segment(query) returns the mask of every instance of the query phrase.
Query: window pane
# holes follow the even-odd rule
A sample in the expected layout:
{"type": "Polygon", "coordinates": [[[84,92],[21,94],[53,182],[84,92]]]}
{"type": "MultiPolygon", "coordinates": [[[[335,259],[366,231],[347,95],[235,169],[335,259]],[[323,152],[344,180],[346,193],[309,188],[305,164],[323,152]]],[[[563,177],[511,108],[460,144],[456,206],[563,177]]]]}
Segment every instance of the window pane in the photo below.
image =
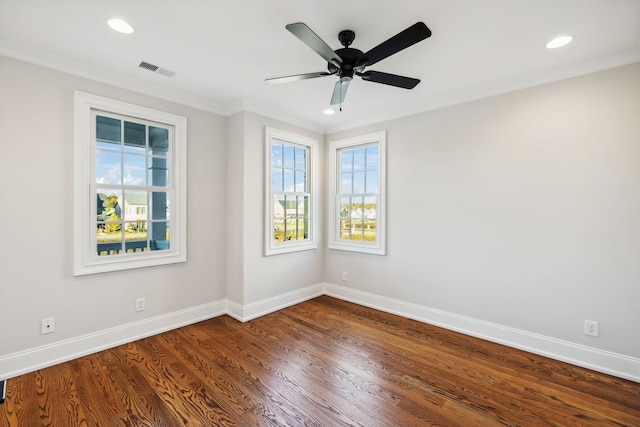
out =
{"type": "Polygon", "coordinates": [[[120,201],[121,199],[121,191],[117,190],[97,189],[97,208],[96,212],[97,216],[97,221],[102,222],[108,222],[113,223],[122,219],[122,210],[120,201]]]}
{"type": "Polygon", "coordinates": [[[125,192],[124,203],[124,212],[123,219],[128,222],[134,222],[141,221],[146,222],[148,209],[148,193],[145,191],[138,191],[128,190],[125,192]]]}
{"type": "Polygon", "coordinates": [[[149,133],[149,154],[156,156],[165,156],[168,154],[169,142],[169,133],[168,129],[151,126],[150,125],[148,129],[149,133]]]}
{"type": "Polygon", "coordinates": [[[121,122],[120,120],[102,116],[96,116],[96,139],[101,141],[115,143],[120,143],[121,139],[121,122]]]}
{"type": "Polygon", "coordinates": [[[124,124],[124,147],[125,151],[129,152],[133,152],[144,153],[146,149],[146,126],[142,124],[125,121],[124,124]]]}
{"type": "Polygon", "coordinates": [[[99,189],[96,194],[97,208],[97,222],[96,233],[97,253],[102,256],[107,255],[113,255],[121,253],[123,237],[122,225],[121,192],[117,191],[99,189]]]}
{"type": "Polygon", "coordinates": [[[274,216],[273,225],[273,237],[274,241],[279,242],[284,241],[284,233],[285,225],[284,221],[285,211],[285,197],[282,195],[274,195],[273,210],[273,218],[274,216]]]}
{"type": "Polygon", "coordinates": [[[361,197],[356,198],[352,198],[351,213],[351,240],[362,240],[362,236],[363,212],[363,205],[361,197]]]}
{"type": "Polygon", "coordinates": [[[365,172],[354,172],[353,175],[353,193],[364,193],[365,191],[365,172]]]}
{"type": "Polygon", "coordinates": [[[151,217],[152,221],[149,226],[150,230],[149,234],[150,246],[151,250],[160,250],[169,248],[168,244],[170,231],[168,222],[170,210],[170,202],[169,193],[165,192],[151,192],[151,217]]]}
{"type": "Polygon", "coordinates": [[[294,171],[285,169],[283,172],[284,174],[284,191],[291,192],[295,191],[294,182],[294,171]]]}
{"type": "Polygon", "coordinates": [[[152,251],[162,250],[166,250],[170,249],[169,222],[162,221],[158,222],[154,222],[150,223],[149,229],[150,239],[149,246],[152,251]]]}
{"type": "Polygon", "coordinates": [[[367,147],[366,150],[366,168],[369,169],[378,169],[378,146],[373,146],[371,147],[367,147]]]}
{"type": "Polygon", "coordinates": [[[298,147],[295,147],[295,168],[298,169],[306,169],[306,149],[298,147]]]}
{"type": "Polygon", "coordinates": [[[364,230],[363,232],[365,241],[372,242],[376,242],[377,214],[377,197],[365,197],[364,202],[364,213],[363,222],[364,230]]]}
{"type": "Polygon", "coordinates": [[[368,193],[377,193],[378,191],[378,173],[377,169],[372,171],[367,171],[366,174],[366,185],[365,192],[368,193]]]}
{"type": "Polygon", "coordinates": [[[298,192],[305,192],[306,190],[306,175],[305,171],[297,170],[295,173],[295,191],[298,192]]]}
{"type": "Polygon", "coordinates": [[[284,191],[283,184],[283,170],[280,168],[274,168],[276,167],[272,168],[272,191],[276,192],[280,192],[284,191]]]}
{"type": "Polygon", "coordinates": [[[98,228],[96,237],[97,247],[96,249],[99,256],[117,255],[122,253],[123,238],[123,234],[121,230],[115,231],[108,234],[102,233],[98,228]]]}
{"type": "Polygon", "coordinates": [[[286,168],[293,169],[295,165],[294,158],[294,147],[289,145],[285,145],[284,148],[284,162],[283,166],[286,168]]]}
{"type": "Polygon", "coordinates": [[[353,157],[353,150],[343,150],[341,151],[340,152],[340,162],[341,170],[344,171],[351,171],[352,169],[353,157]]]}
{"type": "Polygon", "coordinates": [[[123,185],[131,185],[142,186],[146,185],[146,160],[145,156],[128,154],[124,154],[123,175],[123,185]]]}
{"type": "Polygon", "coordinates": [[[165,192],[151,192],[151,220],[164,220],[169,219],[170,203],[169,197],[169,193],[165,192]]]}
{"type": "Polygon", "coordinates": [[[285,240],[290,241],[292,240],[296,240],[297,232],[297,218],[295,217],[290,217],[285,219],[285,240]]]}
{"type": "Polygon", "coordinates": [[[298,233],[297,236],[297,240],[303,240],[307,238],[307,227],[308,223],[306,218],[300,218],[299,216],[298,220],[297,229],[298,233]]]}
{"type": "Polygon", "coordinates": [[[339,213],[340,211],[339,218],[340,222],[339,227],[339,239],[350,239],[351,227],[351,223],[350,219],[351,215],[351,201],[350,197],[340,197],[339,213]]]}
{"type": "Polygon", "coordinates": [[[148,175],[149,185],[153,186],[162,187],[168,186],[169,180],[169,173],[168,168],[169,164],[169,160],[166,158],[148,157],[148,175]]]}
{"type": "Polygon", "coordinates": [[[284,218],[285,214],[285,196],[283,195],[277,194],[275,195],[274,196],[274,202],[273,206],[274,212],[273,211],[274,218],[284,218]]]}
{"type": "Polygon", "coordinates": [[[122,175],[121,170],[121,156],[120,152],[107,151],[103,150],[96,150],[95,156],[96,160],[95,170],[96,174],[95,179],[97,184],[120,184],[122,175]]]}
{"type": "Polygon", "coordinates": [[[343,173],[341,175],[341,180],[339,193],[346,194],[352,193],[353,191],[353,174],[350,172],[343,173]]]}
{"type": "Polygon", "coordinates": [[[126,253],[133,253],[146,252],[148,247],[147,234],[147,222],[142,220],[131,222],[125,222],[125,243],[126,253]]]}
{"type": "Polygon", "coordinates": [[[273,143],[271,147],[272,147],[271,152],[272,150],[271,157],[272,167],[277,167],[281,168],[283,165],[283,145],[281,144],[277,144],[273,143]]]}
{"type": "Polygon", "coordinates": [[[308,231],[309,209],[309,196],[302,196],[298,198],[298,218],[297,231],[298,229],[297,238],[299,240],[308,238],[308,231]]]}
{"type": "Polygon", "coordinates": [[[349,197],[341,197],[340,200],[340,217],[342,218],[346,218],[350,217],[351,203],[351,198],[349,197]]]}

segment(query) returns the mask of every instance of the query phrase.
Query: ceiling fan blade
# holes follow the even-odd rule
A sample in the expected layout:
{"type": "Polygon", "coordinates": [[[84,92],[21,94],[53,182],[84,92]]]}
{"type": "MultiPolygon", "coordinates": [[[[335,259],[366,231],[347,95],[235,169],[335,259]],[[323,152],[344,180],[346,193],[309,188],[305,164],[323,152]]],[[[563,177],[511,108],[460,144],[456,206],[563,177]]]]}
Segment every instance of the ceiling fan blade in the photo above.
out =
{"type": "Polygon", "coordinates": [[[342,60],[331,48],[304,23],[294,23],[286,25],[286,29],[317,53],[328,62],[340,67],[342,60]]]}
{"type": "Polygon", "coordinates": [[[407,89],[413,89],[420,81],[419,79],[413,78],[392,74],[382,72],[372,71],[368,71],[361,73],[356,73],[364,80],[384,84],[407,89]]]}
{"type": "Polygon", "coordinates": [[[268,83],[275,84],[291,82],[321,77],[332,75],[331,73],[325,72],[315,72],[313,73],[309,73],[296,75],[264,79],[268,83]]]}
{"type": "Polygon", "coordinates": [[[372,65],[398,52],[431,36],[431,30],[422,22],[418,22],[368,51],[362,57],[356,64],[356,67],[372,65]]]}
{"type": "Polygon", "coordinates": [[[334,90],[331,99],[330,105],[343,104],[351,79],[349,78],[345,78],[338,81],[334,87],[334,90]]]}

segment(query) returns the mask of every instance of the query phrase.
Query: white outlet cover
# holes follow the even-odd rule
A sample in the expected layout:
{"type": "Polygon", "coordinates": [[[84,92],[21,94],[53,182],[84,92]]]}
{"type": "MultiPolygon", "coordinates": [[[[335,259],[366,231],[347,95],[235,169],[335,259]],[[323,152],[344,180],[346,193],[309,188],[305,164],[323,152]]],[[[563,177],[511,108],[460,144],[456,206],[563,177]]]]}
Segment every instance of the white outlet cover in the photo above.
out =
{"type": "Polygon", "coordinates": [[[599,324],[597,321],[593,321],[585,320],[584,332],[586,336],[587,335],[597,337],[599,334],[599,324]]]}
{"type": "Polygon", "coordinates": [[[47,318],[41,320],[41,334],[46,334],[51,333],[55,331],[55,318],[47,318]]]}

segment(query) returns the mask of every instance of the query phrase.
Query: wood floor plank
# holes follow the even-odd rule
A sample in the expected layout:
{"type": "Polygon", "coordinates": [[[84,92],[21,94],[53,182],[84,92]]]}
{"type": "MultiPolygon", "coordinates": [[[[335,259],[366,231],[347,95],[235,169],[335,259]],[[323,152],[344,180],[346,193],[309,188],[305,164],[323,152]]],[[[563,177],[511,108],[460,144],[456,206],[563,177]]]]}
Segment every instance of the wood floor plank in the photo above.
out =
{"type": "MultiPolygon", "coordinates": [[[[383,409],[390,402],[399,403],[398,395],[406,392],[405,385],[401,380],[388,382],[385,388],[379,387],[380,371],[363,370],[362,366],[368,365],[361,360],[357,361],[341,358],[340,354],[327,342],[321,345],[313,339],[306,339],[309,343],[314,344],[314,348],[305,349],[300,345],[306,340],[302,337],[310,336],[310,331],[301,331],[295,322],[283,322],[265,320],[263,327],[273,331],[286,331],[290,335],[296,336],[295,348],[284,347],[278,350],[296,355],[296,359],[300,364],[318,368],[316,376],[326,372],[329,377],[338,378],[344,383],[348,377],[352,382],[359,382],[352,391],[353,395],[344,394],[340,397],[354,400],[354,404],[360,405],[365,412],[373,407],[380,409],[375,416],[387,421],[386,426],[393,422],[410,425],[417,421],[415,414],[427,414],[423,405],[413,400],[404,400],[404,404],[413,407],[414,411],[402,412],[392,411],[394,416],[390,419],[383,409]],[[337,370],[332,368],[337,364],[337,370]]],[[[441,414],[430,414],[431,422],[446,421],[441,414]]],[[[337,392],[343,391],[338,387],[337,392]]],[[[319,381],[315,380],[314,385],[319,381]]]]}
{"type": "MultiPolygon", "coordinates": [[[[458,397],[459,393],[457,392],[460,382],[454,371],[457,366],[456,361],[448,362],[446,367],[441,367],[442,363],[437,357],[428,358],[416,351],[414,340],[404,342],[398,337],[385,337],[383,342],[377,342],[380,328],[367,326],[358,330],[358,340],[351,345],[363,347],[363,341],[367,341],[371,352],[379,357],[375,370],[383,372],[387,370],[387,366],[395,364],[393,372],[405,383],[410,382],[412,387],[422,391],[417,396],[424,396],[430,393],[439,396],[444,400],[452,400],[459,404],[461,400],[466,400],[455,413],[464,413],[466,418],[470,419],[475,417],[474,413],[480,410],[481,414],[488,405],[498,405],[500,402],[490,402],[488,396],[494,393],[486,393],[486,383],[487,377],[481,378],[482,384],[479,390],[474,390],[471,383],[466,382],[465,389],[466,399],[458,397]],[[429,378],[426,380],[420,377],[429,378]]],[[[495,417],[497,422],[501,422],[499,415],[494,409],[491,416],[484,415],[482,424],[486,425],[489,418],[495,417]]],[[[349,322],[342,319],[341,327],[343,334],[350,329],[349,322]]],[[[466,376],[474,373],[467,369],[462,375],[466,376]]]]}
{"type": "Polygon", "coordinates": [[[631,382],[340,300],[323,296],[244,323],[222,316],[8,380],[6,402],[0,406],[0,426],[147,426],[160,427],[187,426],[432,426],[640,426],[640,384],[631,382]]]}
{"type": "MultiPolygon", "coordinates": [[[[228,371],[241,387],[243,383],[250,386],[245,392],[256,390],[263,395],[260,405],[265,405],[265,410],[275,413],[285,412],[292,416],[292,410],[298,413],[298,424],[315,424],[316,420],[304,411],[304,406],[300,406],[296,400],[307,399],[321,405],[321,401],[317,396],[317,388],[309,389],[300,386],[300,382],[292,378],[295,368],[289,357],[282,365],[279,353],[272,351],[268,348],[250,344],[243,336],[242,331],[236,329],[237,321],[227,326],[233,328],[235,333],[226,340],[216,340],[218,350],[227,356],[236,353],[240,354],[245,362],[240,366],[234,363],[228,371]],[[260,355],[260,361],[256,360],[256,355],[260,355]]],[[[328,422],[336,423],[334,417],[329,416],[328,422]]],[[[324,413],[316,414],[323,418],[324,413]]],[[[251,333],[256,332],[254,327],[251,333]]]]}
{"type": "MultiPolygon", "coordinates": [[[[535,400],[554,399],[552,418],[567,417],[567,426],[574,420],[590,421],[590,414],[581,410],[582,406],[600,406],[606,402],[609,409],[608,418],[615,418],[618,413],[622,425],[635,425],[638,414],[637,410],[639,399],[637,384],[608,376],[603,376],[591,371],[528,353],[459,334],[455,334],[435,328],[437,334],[446,334],[446,340],[439,343],[431,341],[430,352],[439,357],[429,361],[435,366],[438,360],[448,360],[452,367],[462,367],[466,370],[463,374],[465,382],[478,377],[474,372],[490,372],[493,376],[497,375],[505,380],[510,380],[520,385],[516,392],[526,398],[538,414],[547,406],[546,402],[536,405],[535,400]],[[554,375],[564,380],[554,379],[554,387],[565,387],[572,392],[565,395],[574,400],[560,404],[562,393],[557,396],[545,385],[554,375]],[[456,346],[453,353],[450,348],[444,347],[445,355],[437,355],[438,349],[445,342],[464,342],[465,346],[456,346]],[[630,387],[630,393],[620,393],[620,389],[630,387]],[[576,392],[575,387],[578,381],[580,385],[580,391],[576,392]],[[598,390],[597,398],[592,397],[594,390],[598,390]],[[474,366],[480,368],[475,371],[468,370],[474,366]],[[586,382],[585,378],[598,379],[586,382]],[[493,366],[493,370],[486,369],[486,366],[493,366]],[[542,374],[545,382],[539,382],[542,374]],[[469,358],[466,362],[459,357],[469,358]],[[521,362],[514,363],[515,359],[521,362]],[[607,378],[603,383],[602,378],[607,378]],[[635,408],[629,412],[629,408],[635,408]]],[[[395,330],[402,334],[411,329],[412,323],[422,329],[425,325],[408,319],[403,319],[399,322],[404,326],[395,330]]],[[[376,319],[368,319],[375,331],[381,326],[376,319]]],[[[419,337],[412,333],[410,342],[420,342],[419,337]]],[[[488,393],[494,392],[499,383],[493,383],[488,393]]],[[[369,314],[366,309],[354,308],[354,312],[362,310],[369,314]]],[[[403,353],[403,360],[410,360],[407,354],[403,353]]],[[[484,382],[489,379],[485,377],[478,380],[484,382]]],[[[350,303],[338,302],[343,305],[350,303]]]]}
{"type": "MultiPolygon", "coordinates": [[[[324,423],[330,422],[336,424],[349,422],[349,418],[345,418],[342,414],[348,413],[355,414],[367,421],[367,425],[375,426],[380,424],[365,409],[359,407],[358,400],[351,395],[351,399],[336,399],[341,393],[360,392],[360,389],[351,389],[352,384],[343,380],[338,387],[325,381],[314,372],[314,368],[327,369],[324,361],[316,357],[309,357],[298,347],[298,354],[301,358],[292,359],[290,356],[285,359],[278,356],[283,353],[283,347],[271,348],[266,346],[258,347],[252,347],[249,341],[255,341],[252,337],[248,338],[236,335],[234,342],[229,344],[236,347],[236,351],[244,352],[242,348],[251,349],[245,353],[245,359],[249,362],[249,366],[252,371],[258,373],[261,381],[285,397],[291,406],[300,408],[302,403],[306,400],[312,401],[319,407],[325,410],[315,416],[325,418],[324,423]],[[267,365],[253,355],[253,351],[259,351],[261,355],[268,355],[271,364],[267,365]],[[312,383],[313,387],[305,386],[312,383]],[[278,373],[274,377],[273,373],[278,373]]],[[[291,353],[288,349],[284,349],[285,354],[291,353]]],[[[318,419],[321,424],[324,422],[318,419]]]]}

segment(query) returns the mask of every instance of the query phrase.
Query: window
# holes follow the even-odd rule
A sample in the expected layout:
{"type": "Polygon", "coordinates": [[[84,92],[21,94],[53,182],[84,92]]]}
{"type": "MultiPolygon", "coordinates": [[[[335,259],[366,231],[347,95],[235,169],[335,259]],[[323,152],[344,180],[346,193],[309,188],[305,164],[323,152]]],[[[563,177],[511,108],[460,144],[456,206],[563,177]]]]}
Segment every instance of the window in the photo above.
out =
{"type": "Polygon", "coordinates": [[[376,134],[330,142],[330,185],[329,248],[385,255],[385,176],[386,140],[385,131],[376,134]]]}
{"type": "Polygon", "coordinates": [[[265,224],[265,256],[316,248],[317,242],[315,237],[316,231],[316,172],[317,142],[311,139],[266,127],[265,184],[266,217],[265,224]]]}
{"type": "Polygon", "coordinates": [[[186,261],[186,118],[76,91],[75,130],[75,195],[74,199],[75,263],[75,275],[81,275],[186,261]]]}

